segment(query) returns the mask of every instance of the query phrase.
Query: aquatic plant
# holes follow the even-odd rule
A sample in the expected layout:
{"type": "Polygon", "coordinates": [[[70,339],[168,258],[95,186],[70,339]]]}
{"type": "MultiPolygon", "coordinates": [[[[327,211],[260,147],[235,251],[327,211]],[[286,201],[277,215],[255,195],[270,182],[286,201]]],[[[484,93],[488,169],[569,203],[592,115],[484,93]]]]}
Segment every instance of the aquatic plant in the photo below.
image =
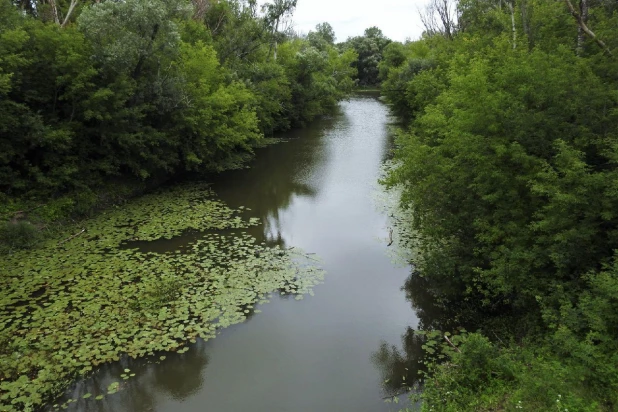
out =
{"type": "Polygon", "coordinates": [[[1,264],[0,295],[0,410],[31,410],[49,401],[77,378],[92,372],[98,365],[119,360],[121,356],[142,357],[162,351],[179,351],[191,340],[213,338],[217,329],[242,322],[253,305],[266,301],[269,292],[281,289],[286,293],[302,295],[321,280],[323,272],[293,250],[267,247],[241,231],[258,220],[245,221],[233,210],[214,198],[212,191],[203,185],[190,185],[146,196],[72,227],[68,227],[61,237],[44,241],[36,250],[19,251],[5,257],[1,264]],[[182,250],[163,253],[144,252],[131,247],[132,240],[151,241],[175,237],[189,230],[203,232],[204,236],[182,250]]]}

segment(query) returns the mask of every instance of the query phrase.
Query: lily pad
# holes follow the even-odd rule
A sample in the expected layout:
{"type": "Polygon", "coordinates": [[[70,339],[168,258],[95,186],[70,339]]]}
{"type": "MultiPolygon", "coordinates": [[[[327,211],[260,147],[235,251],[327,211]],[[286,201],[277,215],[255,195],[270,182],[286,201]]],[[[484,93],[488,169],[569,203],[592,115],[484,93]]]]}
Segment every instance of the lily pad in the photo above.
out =
{"type": "MultiPolygon", "coordinates": [[[[161,193],[148,195],[73,226],[67,226],[64,232],[34,250],[17,252],[3,257],[0,263],[0,326],[0,342],[4,379],[0,388],[0,410],[23,410],[26,405],[41,406],[40,401],[56,394],[77,375],[89,373],[99,365],[119,360],[124,354],[136,358],[163,351],[172,351],[197,338],[210,339],[218,329],[245,321],[247,308],[265,299],[273,291],[299,296],[311,292],[312,287],[322,280],[323,272],[308,261],[301,251],[266,247],[242,230],[260,221],[246,221],[216,198],[206,185],[181,185],[161,193]],[[141,251],[129,243],[134,239],[149,241],[183,235],[187,230],[205,234],[182,249],[182,253],[157,253],[141,251]],[[75,241],[62,242],[84,228],[85,232],[75,241]],[[23,396],[26,401],[12,402],[23,396]]],[[[115,393],[121,387],[117,384],[108,388],[108,393],[115,393]]]]}

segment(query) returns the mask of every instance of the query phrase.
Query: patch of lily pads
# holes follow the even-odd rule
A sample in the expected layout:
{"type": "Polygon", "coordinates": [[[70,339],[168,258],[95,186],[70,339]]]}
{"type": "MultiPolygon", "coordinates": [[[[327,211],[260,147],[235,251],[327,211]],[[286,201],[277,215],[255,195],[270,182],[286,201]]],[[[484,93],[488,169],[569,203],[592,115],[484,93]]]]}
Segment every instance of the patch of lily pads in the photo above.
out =
{"type": "Polygon", "coordinates": [[[245,229],[259,220],[243,220],[238,213],[215,198],[211,190],[205,185],[183,185],[164,192],[148,195],[116,209],[109,210],[92,219],[70,227],[57,239],[48,241],[36,250],[22,251],[2,257],[0,274],[0,410],[35,410],[63,391],[73,380],[91,373],[98,365],[119,360],[124,354],[135,358],[148,356],[161,351],[184,351],[191,340],[214,338],[217,329],[244,321],[248,312],[257,304],[267,302],[267,293],[276,291],[301,297],[322,280],[324,274],[301,251],[267,247],[246,233],[229,234],[229,229],[245,229]],[[151,241],[176,237],[189,230],[203,232],[204,236],[180,252],[159,253],[143,252],[121,246],[131,241],[151,241]]]}

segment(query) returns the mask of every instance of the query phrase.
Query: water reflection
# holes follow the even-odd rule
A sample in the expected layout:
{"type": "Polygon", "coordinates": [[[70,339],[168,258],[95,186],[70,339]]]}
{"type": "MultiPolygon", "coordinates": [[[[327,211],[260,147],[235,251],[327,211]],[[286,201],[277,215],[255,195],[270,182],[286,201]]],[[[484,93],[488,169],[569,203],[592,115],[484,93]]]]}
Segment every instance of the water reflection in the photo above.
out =
{"type": "MultiPolygon", "coordinates": [[[[241,206],[247,208],[242,214],[246,219],[257,217],[263,223],[256,227],[251,227],[244,231],[255,237],[258,242],[264,242],[269,246],[286,247],[282,234],[283,229],[280,220],[280,214],[288,209],[293,199],[298,197],[313,198],[317,196],[322,179],[316,179],[325,168],[328,153],[325,149],[324,133],[332,129],[335,124],[345,122],[345,116],[339,108],[332,115],[310,125],[304,129],[291,131],[275,137],[283,139],[282,143],[258,149],[255,158],[249,164],[247,169],[234,170],[211,176],[207,178],[215,192],[227,205],[235,209],[241,206]],[[311,173],[312,179],[307,178],[311,173]]],[[[137,248],[144,253],[149,252],[162,253],[185,249],[210,232],[187,231],[183,236],[146,242],[142,241],[127,242],[124,246],[130,248],[137,248]]],[[[221,230],[216,233],[232,235],[239,230],[221,230]]]]}
{"type": "Polygon", "coordinates": [[[412,390],[416,389],[419,385],[421,376],[419,372],[427,370],[422,362],[424,358],[424,353],[422,346],[425,342],[425,337],[415,334],[413,329],[409,327],[406,332],[402,337],[402,350],[396,345],[392,345],[384,341],[381,344],[378,350],[372,356],[372,360],[379,369],[383,378],[383,387],[385,397],[392,397],[407,393],[412,390]]]}
{"type": "MultiPolygon", "coordinates": [[[[257,158],[251,163],[250,170],[231,171],[212,178],[213,188],[219,197],[233,208],[244,207],[248,209],[244,214],[246,218],[255,217],[261,218],[262,224],[243,230],[270,246],[287,247],[279,215],[288,208],[295,198],[314,198],[318,194],[320,179],[306,179],[309,173],[319,176],[323,172],[327,154],[323,140],[324,133],[343,117],[340,111],[331,117],[313,125],[307,129],[290,133],[284,143],[260,149],[257,158]]],[[[77,400],[69,404],[68,411],[151,411],[165,399],[182,400],[202,389],[208,358],[206,351],[210,342],[199,341],[185,354],[164,354],[168,357],[162,361],[157,357],[147,360],[124,359],[117,364],[103,365],[91,378],[76,384],[59,400],[60,404],[72,400],[77,400]],[[122,384],[120,392],[102,400],[96,400],[96,396],[106,394],[109,384],[120,380],[122,384]],[[119,378],[126,368],[137,375],[124,382],[119,378]],[[93,395],[86,399],[82,397],[88,393],[93,395]]],[[[130,248],[137,248],[143,252],[168,253],[186,248],[210,232],[187,231],[183,236],[150,242],[132,241],[123,246],[130,248]]],[[[222,235],[233,236],[241,231],[235,229],[215,231],[222,235]]],[[[256,312],[250,311],[246,316],[246,322],[250,321],[256,312]]]]}
{"type": "Polygon", "coordinates": [[[251,208],[246,215],[260,218],[264,224],[262,232],[250,233],[257,236],[260,241],[265,240],[278,242],[282,239],[281,213],[288,209],[295,198],[315,198],[319,192],[328,160],[328,154],[324,134],[336,126],[340,127],[347,117],[338,109],[334,114],[301,130],[294,130],[275,137],[285,140],[281,143],[259,150],[256,157],[249,165],[250,171],[238,170],[213,176],[213,187],[217,194],[232,208],[243,206],[251,208]]]}
{"type": "MultiPolygon", "coordinates": [[[[135,360],[127,356],[117,363],[102,365],[91,378],[76,384],[57,402],[61,405],[65,402],[70,401],[68,411],[81,411],[104,412],[120,410],[140,412],[153,411],[162,398],[169,398],[177,400],[183,400],[200,390],[204,381],[204,370],[208,364],[208,343],[201,340],[192,346],[190,351],[183,354],[173,353],[165,353],[165,359],[161,361],[160,354],[148,358],[135,360]],[[107,395],[108,388],[115,382],[120,382],[119,392],[112,395],[107,395]],[[126,373],[136,375],[125,380],[119,377],[126,373]],[[102,400],[95,399],[100,395],[104,396],[102,400]],[[92,395],[84,400],[86,394],[92,395]]],[[[47,411],[54,409],[48,406],[47,411]]]]}
{"type": "Polygon", "coordinates": [[[372,356],[372,360],[382,374],[385,397],[396,396],[416,390],[421,386],[422,372],[426,371],[425,362],[425,353],[423,346],[426,342],[426,336],[415,333],[415,330],[448,330],[448,325],[452,324],[449,316],[442,305],[438,304],[435,295],[431,293],[427,280],[413,270],[402,289],[406,292],[406,298],[417,313],[418,321],[416,328],[407,327],[401,338],[401,349],[396,345],[382,341],[379,348],[372,356]]]}
{"type": "Polygon", "coordinates": [[[415,331],[456,331],[462,328],[468,330],[475,330],[493,319],[489,313],[470,303],[455,293],[449,285],[443,285],[438,282],[433,282],[424,277],[417,270],[412,270],[403,287],[408,301],[416,313],[418,321],[416,328],[408,327],[401,337],[402,346],[394,345],[385,341],[381,342],[379,349],[372,355],[372,360],[382,373],[385,396],[396,396],[421,389],[423,374],[426,370],[427,354],[423,347],[427,341],[426,336],[415,331]]]}

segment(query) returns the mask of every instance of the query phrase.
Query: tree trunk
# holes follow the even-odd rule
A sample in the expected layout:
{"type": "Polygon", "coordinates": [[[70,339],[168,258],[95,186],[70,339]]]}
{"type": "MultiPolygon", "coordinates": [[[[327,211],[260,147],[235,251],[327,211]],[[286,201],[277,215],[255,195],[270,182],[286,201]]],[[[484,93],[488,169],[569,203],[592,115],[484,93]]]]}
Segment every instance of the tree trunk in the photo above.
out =
{"type": "Polygon", "coordinates": [[[510,12],[511,16],[512,30],[512,35],[513,49],[516,49],[517,45],[517,36],[515,19],[513,3],[511,2],[507,2],[510,12]]]}
{"type": "Polygon", "coordinates": [[[207,11],[210,6],[210,0],[191,0],[192,3],[194,7],[194,11],[193,18],[198,21],[203,21],[207,11]]]}
{"type": "Polygon", "coordinates": [[[451,12],[451,5],[450,0],[442,0],[442,2],[438,3],[437,11],[443,25],[445,34],[447,38],[452,40],[453,36],[454,23],[451,12]]]}
{"type": "Polygon", "coordinates": [[[135,68],[132,74],[132,79],[137,80],[141,74],[142,68],[147,56],[151,53],[153,46],[155,40],[159,30],[159,24],[155,24],[150,38],[150,42],[146,51],[141,55],[135,68]]]}
{"type": "MultiPolygon", "coordinates": [[[[584,50],[586,34],[581,25],[578,27],[577,50],[577,55],[580,56],[583,54],[584,50]]],[[[588,0],[580,0],[579,6],[581,19],[584,25],[587,25],[588,19],[588,0]]]]}
{"type": "Polygon", "coordinates": [[[564,0],[572,15],[575,19],[582,31],[587,35],[592,38],[603,51],[608,55],[613,57],[613,54],[607,45],[600,39],[587,27],[586,23],[582,20],[582,16],[580,14],[573,5],[570,0],[564,0]]]}
{"type": "Polygon", "coordinates": [[[71,2],[68,10],[63,22],[62,21],[61,27],[64,27],[67,23],[79,0],[71,0],[71,2]]]}
{"type": "Polygon", "coordinates": [[[48,0],[51,8],[53,17],[56,24],[60,24],[59,16],[58,11],[57,5],[55,0],[48,0]]]}
{"type": "Polygon", "coordinates": [[[519,3],[520,12],[522,21],[522,25],[523,31],[527,39],[529,48],[532,49],[534,45],[534,41],[532,37],[532,32],[531,34],[528,18],[528,13],[526,0],[521,0],[519,3]]]}
{"type": "Polygon", "coordinates": [[[271,46],[273,49],[273,60],[276,61],[277,59],[277,53],[278,43],[276,37],[277,36],[280,22],[279,18],[277,18],[276,21],[273,31],[274,41],[273,45],[271,46]]]}

